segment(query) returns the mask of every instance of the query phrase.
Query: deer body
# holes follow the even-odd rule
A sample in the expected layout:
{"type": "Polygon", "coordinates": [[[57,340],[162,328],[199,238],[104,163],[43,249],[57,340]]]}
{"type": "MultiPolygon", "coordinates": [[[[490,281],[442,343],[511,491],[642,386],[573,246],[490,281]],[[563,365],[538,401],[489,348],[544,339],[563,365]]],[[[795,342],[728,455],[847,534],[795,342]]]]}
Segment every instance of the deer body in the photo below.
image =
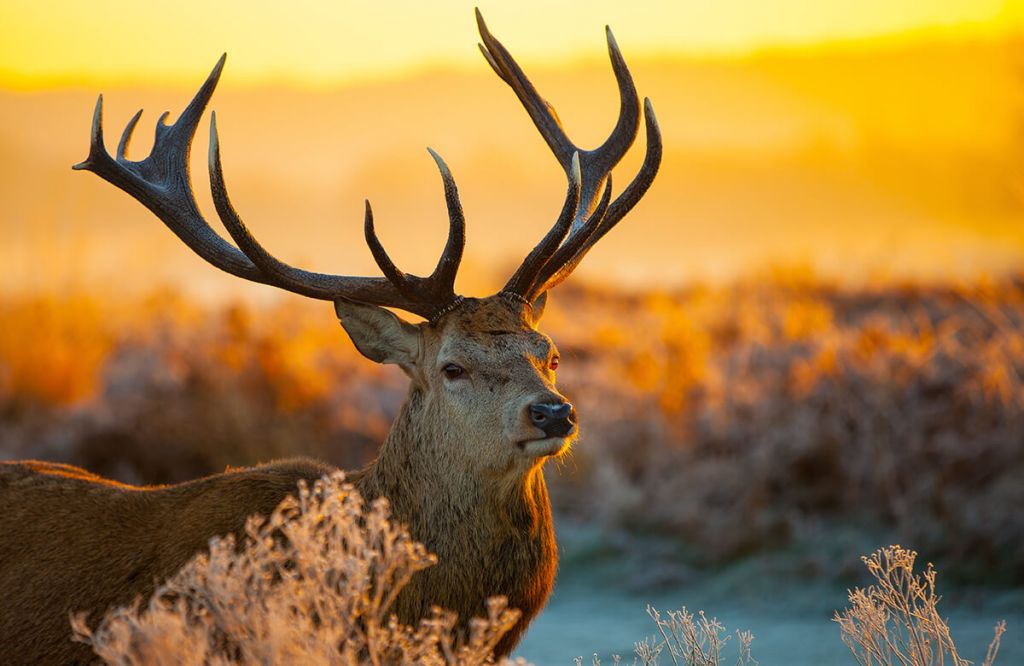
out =
{"type": "MultiPolygon", "coordinates": [[[[462,625],[484,613],[484,600],[500,594],[523,615],[495,650],[498,657],[509,654],[552,590],[557,558],[542,464],[570,448],[578,433],[574,407],[554,388],[558,355],[551,340],[537,330],[549,290],[567,277],[593,245],[624,217],[650,187],[661,159],[660,133],[649,100],[643,105],[648,147],[639,173],[613,201],[610,172],[632,144],[639,126],[640,106],[629,72],[609,31],[607,42],[621,97],[620,117],[610,137],[597,150],[581,151],[566,137],[552,108],[537,93],[505,48],[490,33],[477,13],[484,56],[499,77],[515,91],[567,174],[568,190],[560,216],[499,293],[485,298],[463,298],[453,292],[466,230],[455,181],[439,155],[430,151],[441,173],[450,220],[449,238],[435,270],[426,278],[399,271],[379,242],[367,201],[364,228],[367,244],[384,277],[357,277],[307,272],[278,260],[259,244],[233,208],[224,183],[215,119],[211,119],[210,178],[216,209],[235,244],[229,243],[206,222],[195,203],[188,166],[190,143],[224,66],[223,58],[174,125],[159,123],[152,153],[140,162],[125,156],[139,113],[129,122],[113,158],[103,145],[102,99],[97,103],[88,158],[74,168],[90,170],[138,199],[204,260],[233,275],[334,303],[336,315],[358,350],[371,361],[398,365],[410,379],[410,391],[375,462],[348,477],[366,498],[388,497],[394,517],[438,557],[438,564],[416,574],[393,606],[402,622],[415,625],[435,605],[457,612],[462,625]],[[418,324],[405,322],[385,307],[413,312],[426,320],[418,324]]],[[[316,461],[292,460],[237,470],[173,486],[139,488],[120,484],[65,465],[31,462],[0,464],[0,638],[0,656],[37,664],[88,660],[87,648],[70,643],[69,611],[94,611],[93,621],[106,609],[149,594],[217,535],[241,535],[248,515],[268,515],[302,480],[313,481],[334,470],[316,461]]]]}
{"type": "Polygon", "coordinates": [[[145,597],[203,548],[212,536],[242,533],[248,512],[268,515],[288,494],[294,494],[299,479],[314,480],[331,470],[314,461],[291,461],[217,475],[173,486],[157,487],[133,487],[106,480],[74,467],[38,462],[0,463],[0,535],[0,663],[59,664],[90,662],[91,649],[70,640],[69,612],[96,611],[131,603],[138,595],[145,597]]]}

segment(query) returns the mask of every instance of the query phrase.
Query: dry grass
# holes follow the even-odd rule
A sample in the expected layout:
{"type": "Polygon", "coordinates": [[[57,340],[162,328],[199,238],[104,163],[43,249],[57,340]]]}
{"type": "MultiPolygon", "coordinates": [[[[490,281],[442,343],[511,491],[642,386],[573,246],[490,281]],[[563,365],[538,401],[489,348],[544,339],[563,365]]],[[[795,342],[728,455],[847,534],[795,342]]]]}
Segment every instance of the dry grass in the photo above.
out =
{"type": "MultiPolygon", "coordinates": [[[[729,643],[732,637],[725,633],[725,627],[715,618],[708,618],[702,609],[696,616],[684,607],[677,611],[669,611],[664,619],[658,609],[648,606],[647,611],[657,628],[658,634],[634,643],[634,666],[653,666],[670,661],[675,666],[720,666],[730,662],[725,655],[730,652],[729,643]]],[[[736,630],[736,651],[735,666],[758,666],[759,662],[752,656],[751,647],[754,637],[751,632],[736,630]]],[[[601,660],[595,653],[591,661],[592,666],[601,666],[601,660]]],[[[621,663],[621,656],[613,655],[612,662],[617,666],[621,663]]],[[[576,657],[576,666],[583,666],[583,657],[576,657]]]]}
{"type": "MultiPolygon", "coordinates": [[[[876,583],[864,589],[857,588],[849,592],[850,607],[835,615],[844,643],[848,646],[856,661],[864,666],[929,666],[950,663],[954,666],[967,666],[972,663],[961,657],[951,636],[949,627],[938,611],[939,597],[935,591],[936,571],[930,562],[920,575],[913,570],[917,553],[894,544],[862,559],[876,583]]],[[[995,628],[995,635],[987,650],[982,666],[992,666],[998,653],[1001,638],[1005,630],[1005,622],[999,622],[995,628]]]]}
{"type": "MultiPolygon", "coordinates": [[[[657,609],[649,606],[647,611],[657,627],[661,641],[647,639],[635,645],[636,658],[642,666],[656,666],[661,656],[667,653],[674,666],[721,666],[728,644],[732,637],[726,634],[723,626],[714,618],[708,618],[702,610],[695,616],[684,607],[677,611],[669,611],[665,620],[657,609]]],[[[737,649],[736,666],[757,666],[757,661],[751,656],[751,647],[754,637],[750,632],[737,630],[735,634],[737,649]]]]}
{"type": "Polygon", "coordinates": [[[286,499],[269,518],[249,518],[246,541],[238,547],[232,538],[213,538],[208,554],[199,555],[159,588],[147,604],[110,611],[95,630],[87,627],[84,614],[71,617],[76,639],[89,644],[106,663],[127,665],[312,664],[447,664],[472,665],[491,662],[495,645],[520,617],[518,611],[508,609],[501,597],[488,601],[489,618],[471,621],[467,637],[455,634],[455,615],[437,608],[415,628],[399,624],[389,610],[397,596],[413,575],[437,561],[401,527],[391,522],[387,501],[377,499],[367,508],[357,491],[338,474],[309,488],[301,485],[296,499],[286,499]]]}

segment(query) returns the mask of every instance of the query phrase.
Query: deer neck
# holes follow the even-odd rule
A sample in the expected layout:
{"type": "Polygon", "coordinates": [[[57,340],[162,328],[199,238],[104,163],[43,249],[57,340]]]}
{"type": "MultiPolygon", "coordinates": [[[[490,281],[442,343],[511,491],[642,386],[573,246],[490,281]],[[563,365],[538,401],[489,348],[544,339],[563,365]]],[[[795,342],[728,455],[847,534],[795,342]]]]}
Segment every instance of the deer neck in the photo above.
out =
{"type": "Polygon", "coordinates": [[[402,621],[414,625],[436,605],[456,612],[463,630],[469,618],[485,616],[484,598],[501,595],[523,615],[497,646],[496,654],[509,654],[530,621],[543,607],[553,585],[557,556],[549,502],[540,462],[517,470],[481,470],[455,458],[451,452],[465,449],[464,443],[451,441],[452,434],[426,429],[424,396],[413,388],[377,458],[357,483],[366,498],[388,497],[394,518],[408,526],[411,535],[438,556],[438,564],[415,576],[396,599],[395,612],[402,621]]]}
{"type": "MultiPolygon", "coordinates": [[[[393,514],[412,528],[415,536],[425,541],[431,539],[422,531],[429,527],[430,531],[450,530],[469,538],[493,538],[495,530],[516,532],[526,537],[551,534],[550,506],[540,462],[520,468],[491,469],[481,470],[478,461],[467,460],[456,452],[465,449],[464,442],[455,441],[459,435],[429,419],[423,393],[414,387],[402,407],[376,460],[366,471],[359,483],[361,492],[368,497],[385,496],[390,501],[393,514]]],[[[491,442],[479,442],[483,449],[491,442]]]]}

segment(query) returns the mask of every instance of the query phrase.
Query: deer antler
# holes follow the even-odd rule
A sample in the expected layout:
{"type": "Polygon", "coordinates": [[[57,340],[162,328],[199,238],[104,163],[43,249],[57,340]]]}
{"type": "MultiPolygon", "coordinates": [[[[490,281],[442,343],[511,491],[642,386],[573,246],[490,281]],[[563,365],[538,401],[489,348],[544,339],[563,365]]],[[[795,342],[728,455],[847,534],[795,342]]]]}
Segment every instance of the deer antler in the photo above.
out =
{"type": "MultiPolygon", "coordinates": [[[[356,277],[311,272],[290,266],[273,256],[255,239],[233,207],[224,182],[215,114],[211,117],[209,159],[210,183],[217,212],[237,247],[213,230],[197,208],[191,182],[188,157],[198,123],[217,85],[227,55],[223,56],[175,124],[166,125],[167,112],[157,122],[155,144],[149,156],[139,162],[127,159],[126,152],[141,110],[128,122],[113,158],[104,147],[102,121],[102,95],[97,101],[92,126],[89,156],[73,169],[90,170],[141,202],[162,220],[188,247],[211,264],[238,277],[324,300],[349,300],[398,308],[433,320],[462,300],[453,289],[465,242],[465,222],[454,179],[442,159],[430,149],[442,177],[450,223],[448,240],[434,271],[427,278],[406,274],[396,267],[376,236],[370,204],[366,202],[364,232],[368,246],[384,277],[356,277]]],[[[558,221],[526,258],[502,290],[530,301],[561,282],[572,272],[592,246],[632,209],[651,185],[659,167],[662,153],[661,134],[649,99],[643,103],[648,148],[641,170],[613,202],[611,172],[633,143],[639,126],[639,102],[632,78],[610,30],[606,30],[609,53],[619,89],[621,105],[617,124],[603,145],[593,150],[581,150],[567,137],[553,108],[538,93],[503,45],[490,34],[478,9],[476,15],[483,44],[479,47],[493,70],[514,90],[568,176],[568,192],[558,221]]]]}
{"type": "Polygon", "coordinates": [[[127,159],[126,152],[134,129],[143,111],[137,112],[125,129],[113,158],[104,147],[102,120],[102,96],[97,100],[92,126],[89,156],[73,169],[91,171],[132,196],[152,211],[194,252],[217,268],[251,281],[267,284],[310,297],[326,300],[350,300],[402,309],[431,319],[460,299],[452,289],[464,246],[464,219],[454,179],[441,158],[431,150],[442,176],[450,221],[448,240],[435,271],[426,278],[401,273],[388,258],[374,232],[369,202],[366,206],[365,233],[372,252],[385,277],[356,277],[311,272],[293,267],[277,259],[263,248],[248,230],[232,206],[224,183],[215,117],[211,118],[209,165],[212,192],[217,213],[239,248],[234,247],[211,228],[198,209],[192,188],[188,157],[199,121],[215,89],[226,59],[226,53],[220,59],[201,88],[173,125],[166,125],[167,112],[158,121],[154,146],[149,156],[139,162],[127,159]]]}
{"type": "Polygon", "coordinates": [[[553,107],[543,99],[504,46],[489,31],[478,8],[475,14],[482,42],[480,49],[490,66],[514,91],[566,173],[569,181],[569,190],[561,215],[549,232],[528,256],[503,289],[530,300],[561,282],[572,272],[592,246],[632,209],[649,188],[659,168],[662,154],[661,134],[649,99],[643,100],[647,149],[643,165],[634,179],[615,200],[611,201],[611,171],[631,146],[636,136],[639,123],[639,101],[632,78],[610,29],[606,28],[609,54],[620,92],[620,114],[614,129],[604,143],[594,150],[581,150],[567,137],[553,107]]]}

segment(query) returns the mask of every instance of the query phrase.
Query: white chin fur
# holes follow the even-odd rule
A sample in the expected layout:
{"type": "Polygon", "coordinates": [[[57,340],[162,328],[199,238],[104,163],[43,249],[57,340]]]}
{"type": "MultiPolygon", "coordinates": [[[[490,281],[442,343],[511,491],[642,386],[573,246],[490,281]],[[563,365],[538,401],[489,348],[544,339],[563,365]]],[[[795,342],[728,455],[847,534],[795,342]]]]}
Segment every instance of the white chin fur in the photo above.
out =
{"type": "Polygon", "coordinates": [[[521,447],[524,453],[533,457],[554,456],[560,453],[569,446],[569,439],[562,437],[552,437],[547,439],[531,440],[523,443],[521,447]]]}

